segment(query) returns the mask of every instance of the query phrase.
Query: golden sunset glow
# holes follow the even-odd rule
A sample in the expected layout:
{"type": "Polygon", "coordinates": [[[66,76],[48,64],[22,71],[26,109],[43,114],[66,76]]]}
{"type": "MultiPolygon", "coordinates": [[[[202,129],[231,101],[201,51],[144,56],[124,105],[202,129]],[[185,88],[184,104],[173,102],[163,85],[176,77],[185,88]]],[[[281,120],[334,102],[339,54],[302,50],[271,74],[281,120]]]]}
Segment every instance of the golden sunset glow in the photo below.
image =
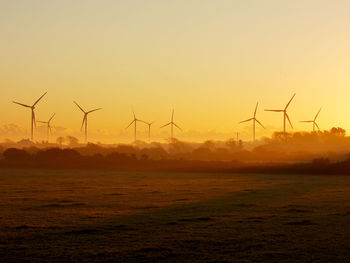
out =
{"type": "MultiPolygon", "coordinates": [[[[237,123],[252,116],[257,100],[259,104],[257,117],[267,129],[256,127],[257,138],[282,130],[282,114],[264,112],[266,108],[278,109],[283,107],[295,92],[296,96],[288,109],[288,113],[296,130],[311,130],[313,126],[299,121],[312,119],[320,107],[323,107],[318,120],[321,130],[339,126],[350,130],[349,108],[350,90],[350,56],[349,17],[350,3],[346,1],[269,1],[106,1],[0,1],[1,54],[0,65],[0,83],[1,87],[0,108],[0,138],[30,138],[30,111],[11,103],[14,100],[31,105],[44,91],[48,92],[36,109],[36,120],[46,120],[56,112],[52,125],[56,127],[53,137],[63,134],[71,134],[82,140],[84,135],[80,130],[83,115],[72,102],[76,101],[85,109],[104,108],[89,117],[89,138],[93,141],[120,142],[133,140],[133,129],[124,129],[132,120],[132,108],[140,119],[150,122],[155,121],[152,131],[152,139],[160,141],[170,136],[170,128],[159,128],[170,121],[172,108],[175,109],[174,120],[184,131],[174,130],[174,136],[185,140],[202,141],[209,139],[225,139],[236,136],[237,131],[244,140],[250,140],[252,136],[252,123],[237,123]]],[[[147,140],[147,126],[139,124],[138,139],[147,140]]],[[[46,138],[46,129],[38,124],[37,139],[46,138]]]]}
{"type": "Polygon", "coordinates": [[[350,0],[329,0],[0,0],[0,262],[94,262],[180,262],[193,263],[216,262],[293,263],[319,262],[343,263],[350,262],[350,102],[350,0]]]}

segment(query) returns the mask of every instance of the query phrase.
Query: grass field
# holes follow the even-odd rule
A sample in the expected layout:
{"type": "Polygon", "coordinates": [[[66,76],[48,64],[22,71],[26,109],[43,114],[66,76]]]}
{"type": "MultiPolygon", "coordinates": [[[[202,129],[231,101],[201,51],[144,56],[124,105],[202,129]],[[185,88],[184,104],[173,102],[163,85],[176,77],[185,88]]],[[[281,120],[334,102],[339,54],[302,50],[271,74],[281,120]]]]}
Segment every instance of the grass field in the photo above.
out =
{"type": "Polygon", "coordinates": [[[350,262],[350,176],[270,175],[205,174],[188,174],[162,173],[156,174],[76,171],[0,170],[0,262],[350,262]]]}

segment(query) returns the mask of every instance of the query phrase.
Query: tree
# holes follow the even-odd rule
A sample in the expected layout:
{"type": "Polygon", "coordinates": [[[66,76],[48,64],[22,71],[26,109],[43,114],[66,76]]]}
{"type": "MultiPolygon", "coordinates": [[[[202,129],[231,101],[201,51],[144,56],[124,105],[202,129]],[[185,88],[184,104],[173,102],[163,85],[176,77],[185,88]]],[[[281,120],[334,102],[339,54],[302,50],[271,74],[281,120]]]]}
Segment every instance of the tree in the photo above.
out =
{"type": "Polygon", "coordinates": [[[330,131],[331,134],[337,136],[341,137],[345,137],[346,132],[343,128],[337,127],[339,128],[333,127],[330,131]]]}
{"type": "Polygon", "coordinates": [[[5,150],[3,154],[4,158],[9,161],[13,161],[18,162],[28,161],[29,160],[31,156],[30,155],[27,151],[20,149],[12,148],[8,148],[10,149],[5,150]]]}
{"type": "Polygon", "coordinates": [[[236,140],[232,138],[231,138],[225,142],[226,145],[229,149],[230,150],[232,151],[236,149],[238,141],[237,143],[236,140]]]}
{"type": "Polygon", "coordinates": [[[63,143],[64,143],[65,139],[65,138],[61,136],[56,139],[57,145],[58,143],[61,147],[63,143]]]}
{"type": "Polygon", "coordinates": [[[76,137],[70,136],[65,137],[68,139],[69,143],[70,146],[75,147],[73,146],[77,146],[79,145],[79,141],[76,137]]]}
{"type": "Polygon", "coordinates": [[[244,141],[240,140],[238,142],[238,147],[239,149],[243,149],[243,142],[244,141]]]}

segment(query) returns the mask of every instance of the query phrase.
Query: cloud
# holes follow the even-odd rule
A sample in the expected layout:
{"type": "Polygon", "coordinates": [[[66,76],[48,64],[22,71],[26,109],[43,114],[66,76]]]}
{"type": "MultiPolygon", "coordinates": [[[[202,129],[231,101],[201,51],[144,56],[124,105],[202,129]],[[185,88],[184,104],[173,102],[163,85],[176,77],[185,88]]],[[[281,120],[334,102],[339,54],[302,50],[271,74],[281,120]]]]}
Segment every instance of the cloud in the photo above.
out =
{"type": "MultiPolygon", "coordinates": [[[[30,129],[19,126],[20,125],[9,123],[11,124],[5,124],[1,126],[0,127],[0,138],[5,139],[17,140],[26,139],[30,137],[30,129]]],[[[37,140],[46,139],[47,133],[47,125],[43,125],[39,124],[36,128],[34,132],[35,137],[37,140]]],[[[53,132],[52,135],[53,138],[60,136],[66,136],[72,132],[70,129],[60,126],[53,126],[52,129],[53,132]]]]}
{"type": "MultiPolygon", "coordinates": [[[[201,142],[209,140],[222,140],[224,141],[230,138],[236,138],[236,130],[232,129],[232,132],[213,130],[200,131],[191,129],[182,131],[175,129],[174,130],[174,135],[177,139],[196,142],[201,142]]],[[[133,142],[133,129],[127,130],[123,129],[115,131],[104,129],[89,129],[88,133],[89,141],[94,142],[114,143],[123,142],[133,142]]],[[[0,127],[0,139],[2,140],[9,139],[17,141],[23,139],[28,139],[30,136],[30,129],[14,124],[6,124],[1,126],[0,127]]],[[[63,126],[52,125],[52,133],[50,136],[50,141],[55,141],[57,137],[73,136],[82,141],[84,140],[84,132],[77,129],[68,128],[63,126]]],[[[151,132],[151,137],[152,141],[163,142],[170,137],[170,128],[166,129],[160,129],[159,126],[153,126],[151,132]]],[[[45,124],[38,124],[34,134],[35,140],[38,141],[47,140],[47,128],[45,124]]],[[[250,123],[249,125],[244,125],[237,130],[239,133],[239,138],[245,140],[251,140],[252,132],[252,127],[250,123]]],[[[257,127],[257,138],[260,138],[264,136],[270,136],[275,128],[277,127],[267,126],[267,130],[257,127]]],[[[140,126],[137,131],[137,138],[144,141],[148,141],[148,130],[144,127],[140,126]]]]}
{"type": "Polygon", "coordinates": [[[21,138],[25,137],[29,137],[29,130],[15,124],[6,124],[1,126],[0,127],[0,136],[4,138],[8,138],[21,137],[21,138]]]}

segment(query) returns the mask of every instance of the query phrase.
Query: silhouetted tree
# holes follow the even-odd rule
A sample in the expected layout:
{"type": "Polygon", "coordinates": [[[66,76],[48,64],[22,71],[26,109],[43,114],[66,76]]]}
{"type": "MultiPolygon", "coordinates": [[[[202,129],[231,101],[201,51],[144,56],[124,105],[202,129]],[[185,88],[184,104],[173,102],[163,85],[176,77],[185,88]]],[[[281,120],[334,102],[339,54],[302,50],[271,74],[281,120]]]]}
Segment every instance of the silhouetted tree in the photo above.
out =
{"type": "Polygon", "coordinates": [[[58,136],[56,140],[57,144],[60,144],[58,145],[62,146],[63,142],[64,144],[65,138],[61,136],[59,138],[58,136]]]}
{"type": "Polygon", "coordinates": [[[30,160],[31,156],[27,151],[19,149],[14,148],[10,148],[6,150],[5,150],[3,154],[5,160],[13,162],[25,162],[29,160],[30,160]]]}
{"type": "Polygon", "coordinates": [[[317,159],[313,159],[312,162],[313,165],[322,166],[329,165],[330,162],[328,158],[315,158],[317,159]]]}
{"type": "Polygon", "coordinates": [[[237,143],[235,139],[231,138],[225,142],[226,145],[231,151],[236,150],[237,146],[237,143]]]}
{"type": "Polygon", "coordinates": [[[211,160],[213,155],[213,153],[211,149],[206,147],[200,147],[198,148],[193,150],[192,155],[193,158],[191,159],[200,160],[211,160]]]}
{"type": "Polygon", "coordinates": [[[346,132],[343,128],[337,127],[338,128],[334,127],[330,130],[330,132],[331,134],[337,136],[341,137],[345,137],[346,133],[346,132]]]}
{"type": "Polygon", "coordinates": [[[79,145],[79,141],[76,137],[70,136],[68,136],[66,137],[68,141],[70,146],[73,147],[77,146],[79,145]]]}
{"type": "Polygon", "coordinates": [[[143,159],[144,161],[149,159],[148,155],[146,154],[142,154],[141,157],[142,161],[143,159]]]}
{"type": "Polygon", "coordinates": [[[238,143],[238,148],[241,149],[243,148],[243,144],[242,140],[239,140],[238,143]]]}

